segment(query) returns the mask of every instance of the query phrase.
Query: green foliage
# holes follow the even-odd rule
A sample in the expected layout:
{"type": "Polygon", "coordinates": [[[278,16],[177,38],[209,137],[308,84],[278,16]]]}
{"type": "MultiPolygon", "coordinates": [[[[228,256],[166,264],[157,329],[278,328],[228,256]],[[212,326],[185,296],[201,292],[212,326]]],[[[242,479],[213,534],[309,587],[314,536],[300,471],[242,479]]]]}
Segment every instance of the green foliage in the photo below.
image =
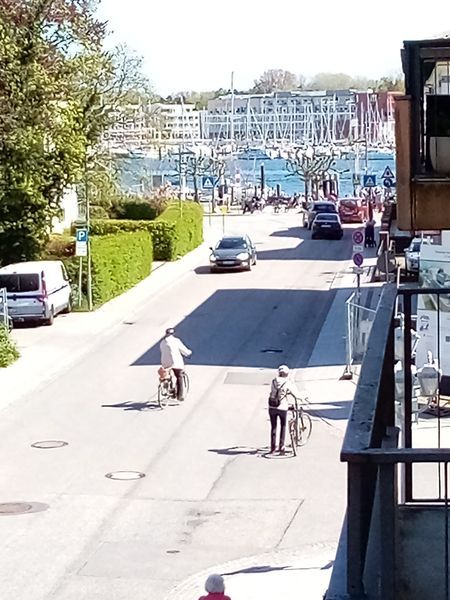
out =
{"type": "Polygon", "coordinates": [[[184,202],[180,204],[174,201],[155,221],[137,220],[92,220],[91,225],[91,235],[104,235],[122,232],[149,231],[152,235],[154,259],[160,261],[170,261],[184,255],[202,243],[203,239],[203,210],[199,204],[192,202],[184,202]]]}
{"type": "Polygon", "coordinates": [[[0,325],[0,368],[4,368],[9,366],[18,359],[20,355],[15,344],[10,335],[7,329],[4,325],[0,325]]]}
{"type": "Polygon", "coordinates": [[[154,207],[150,201],[127,200],[122,202],[116,207],[115,211],[117,218],[121,219],[138,220],[154,220],[158,215],[157,209],[154,207]]]}

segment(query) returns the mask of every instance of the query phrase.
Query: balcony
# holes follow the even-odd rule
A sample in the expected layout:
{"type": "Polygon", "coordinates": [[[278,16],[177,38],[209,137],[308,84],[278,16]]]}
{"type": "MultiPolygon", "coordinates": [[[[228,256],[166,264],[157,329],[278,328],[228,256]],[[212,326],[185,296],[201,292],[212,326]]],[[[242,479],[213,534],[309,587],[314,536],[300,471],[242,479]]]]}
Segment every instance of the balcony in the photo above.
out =
{"type": "Polygon", "coordinates": [[[370,336],[341,453],[341,460],[347,463],[347,482],[348,498],[347,513],[326,600],[450,600],[450,528],[449,519],[450,405],[450,354],[447,349],[450,339],[450,289],[442,288],[439,280],[434,288],[398,289],[392,284],[385,286],[370,336]],[[418,328],[422,343],[414,331],[414,325],[418,328]],[[420,368],[424,360],[427,355],[427,367],[420,368]]]}

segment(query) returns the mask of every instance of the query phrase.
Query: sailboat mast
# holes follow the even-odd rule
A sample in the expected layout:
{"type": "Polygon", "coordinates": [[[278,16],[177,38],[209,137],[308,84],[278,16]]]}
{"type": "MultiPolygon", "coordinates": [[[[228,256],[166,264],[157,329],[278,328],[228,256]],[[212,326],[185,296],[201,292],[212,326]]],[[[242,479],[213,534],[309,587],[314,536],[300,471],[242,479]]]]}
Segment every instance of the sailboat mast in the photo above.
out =
{"type": "Polygon", "coordinates": [[[232,143],[234,140],[234,106],[235,102],[234,93],[234,70],[231,74],[231,112],[230,133],[230,137],[232,143]]]}

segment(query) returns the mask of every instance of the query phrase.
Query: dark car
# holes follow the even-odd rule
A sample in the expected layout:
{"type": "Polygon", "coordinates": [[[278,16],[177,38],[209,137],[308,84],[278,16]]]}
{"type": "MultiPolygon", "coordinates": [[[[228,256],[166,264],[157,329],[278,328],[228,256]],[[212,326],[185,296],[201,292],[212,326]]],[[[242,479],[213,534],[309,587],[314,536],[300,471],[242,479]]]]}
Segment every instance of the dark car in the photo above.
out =
{"type": "Polygon", "coordinates": [[[315,239],[319,237],[325,237],[339,239],[343,238],[343,230],[339,216],[333,213],[319,213],[314,220],[312,227],[312,239],[315,239]]]}
{"type": "Polygon", "coordinates": [[[244,269],[250,271],[252,266],[256,264],[257,256],[255,246],[247,235],[242,236],[225,236],[216,244],[215,248],[211,248],[210,263],[210,269],[212,273],[219,270],[239,270],[244,269]]]}
{"type": "Polygon", "coordinates": [[[303,225],[309,229],[311,229],[314,220],[318,214],[325,213],[329,214],[330,213],[337,214],[337,208],[334,202],[328,201],[314,201],[304,213],[303,218],[303,225]]]}

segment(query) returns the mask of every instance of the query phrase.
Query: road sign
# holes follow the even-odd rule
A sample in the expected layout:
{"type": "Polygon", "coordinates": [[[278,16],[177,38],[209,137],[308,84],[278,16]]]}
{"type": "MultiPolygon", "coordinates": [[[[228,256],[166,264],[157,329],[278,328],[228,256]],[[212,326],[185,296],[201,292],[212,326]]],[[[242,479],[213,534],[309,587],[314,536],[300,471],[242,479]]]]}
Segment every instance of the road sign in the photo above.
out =
{"type": "Polygon", "coordinates": [[[389,166],[386,166],[382,176],[382,179],[395,179],[395,175],[394,174],[389,166]]]}
{"type": "Polygon", "coordinates": [[[389,178],[385,178],[383,181],[383,184],[385,188],[391,188],[395,185],[393,180],[389,178]]]}
{"type": "Polygon", "coordinates": [[[353,267],[353,273],[359,275],[360,275],[364,273],[364,269],[361,267],[355,267],[357,266],[353,267]]]}
{"type": "Polygon", "coordinates": [[[364,175],[363,178],[363,187],[376,187],[376,175],[374,174],[370,174],[372,175],[364,175]]]}
{"type": "Polygon", "coordinates": [[[355,244],[353,246],[353,254],[362,253],[363,253],[364,249],[364,247],[363,245],[355,244]]]}
{"type": "Polygon", "coordinates": [[[364,238],[364,234],[362,230],[360,229],[358,229],[354,231],[352,235],[353,243],[359,245],[363,244],[364,238]]]}
{"type": "Polygon", "coordinates": [[[76,241],[79,242],[87,242],[88,240],[88,232],[87,228],[81,228],[76,230],[76,241]]]}
{"type": "Polygon", "coordinates": [[[361,253],[357,253],[353,255],[353,260],[354,264],[358,267],[361,267],[364,261],[364,258],[362,254],[361,253]]]}
{"type": "Polygon", "coordinates": [[[211,189],[215,187],[216,186],[217,180],[214,176],[210,175],[208,175],[202,177],[202,187],[205,189],[211,189]]]}
{"type": "Polygon", "coordinates": [[[356,173],[354,173],[352,177],[354,186],[355,185],[360,185],[361,183],[361,175],[356,173]]]}

